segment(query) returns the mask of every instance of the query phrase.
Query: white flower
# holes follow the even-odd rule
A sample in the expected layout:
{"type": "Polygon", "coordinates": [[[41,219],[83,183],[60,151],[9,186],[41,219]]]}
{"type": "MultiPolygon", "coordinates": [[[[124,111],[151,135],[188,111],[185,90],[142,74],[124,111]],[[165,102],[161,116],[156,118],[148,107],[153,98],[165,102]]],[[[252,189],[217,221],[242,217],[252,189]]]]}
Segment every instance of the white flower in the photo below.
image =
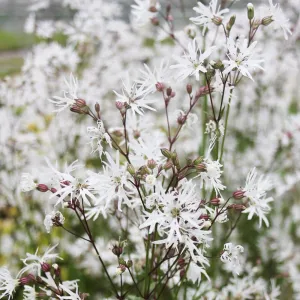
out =
{"type": "Polygon", "coordinates": [[[21,259],[25,266],[18,274],[18,278],[19,277],[26,272],[31,272],[36,274],[40,276],[41,274],[41,264],[51,261],[55,259],[63,259],[59,257],[57,253],[51,253],[57,246],[59,244],[57,244],[50,248],[41,256],[38,255],[38,248],[34,254],[27,253],[26,256],[28,256],[24,259],[21,259]]]}
{"type": "Polygon", "coordinates": [[[57,211],[53,211],[49,214],[47,214],[44,220],[44,224],[47,232],[50,233],[51,229],[54,226],[52,225],[57,225],[59,226],[64,224],[65,219],[61,213],[62,212],[57,211]]]}
{"type": "Polygon", "coordinates": [[[156,86],[157,83],[160,83],[166,85],[166,84],[169,80],[170,74],[169,63],[164,60],[162,60],[160,65],[159,68],[154,68],[153,73],[150,69],[147,64],[144,64],[145,70],[141,70],[142,75],[141,79],[137,80],[136,82],[141,85],[142,88],[146,91],[150,93],[153,93],[157,91],[156,86]]]}
{"type": "Polygon", "coordinates": [[[239,271],[240,263],[239,259],[240,253],[242,253],[244,252],[244,248],[243,247],[239,245],[235,246],[231,243],[228,243],[224,244],[223,252],[220,258],[222,262],[223,262],[233,271],[237,274],[239,275],[239,271]]]}
{"type": "Polygon", "coordinates": [[[28,192],[32,190],[36,189],[37,185],[34,181],[32,175],[28,173],[23,173],[21,177],[20,187],[22,192],[28,192]]]}
{"type": "Polygon", "coordinates": [[[173,58],[178,62],[178,64],[170,66],[171,69],[179,69],[178,73],[176,76],[176,80],[183,80],[188,77],[194,75],[199,82],[200,76],[200,72],[204,73],[208,72],[204,65],[205,60],[211,55],[215,47],[211,47],[207,49],[202,53],[197,44],[196,39],[195,39],[189,43],[188,48],[188,54],[185,53],[182,57],[176,56],[174,54],[173,58]]]}
{"type": "Polygon", "coordinates": [[[229,38],[226,45],[228,52],[227,54],[228,60],[223,60],[223,63],[226,67],[223,72],[224,76],[234,70],[238,70],[242,75],[247,77],[253,80],[253,79],[249,71],[253,69],[258,68],[264,70],[259,64],[264,60],[252,59],[255,54],[254,48],[256,47],[257,43],[255,40],[248,48],[248,40],[244,39],[243,43],[237,42],[230,38],[229,38]]]}
{"type": "Polygon", "coordinates": [[[249,173],[246,180],[246,186],[242,189],[249,201],[248,206],[242,213],[248,213],[248,220],[251,220],[254,214],[259,217],[259,227],[261,227],[263,220],[267,227],[269,223],[265,215],[269,213],[271,209],[268,203],[273,201],[273,197],[266,198],[266,192],[272,188],[272,184],[270,180],[262,175],[257,179],[257,173],[254,167],[249,173]]]}
{"type": "Polygon", "coordinates": [[[150,211],[144,211],[144,215],[145,221],[140,225],[140,229],[149,227],[149,233],[153,232],[156,226],[159,234],[164,238],[153,243],[160,244],[166,244],[166,248],[172,245],[176,247],[179,243],[183,243],[188,250],[193,260],[202,264],[208,264],[207,260],[204,256],[201,247],[197,247],[201,244],[206,244],[211,238],[209,237],[210,231],[203,229],[203,220],[200,220],[201,211],[198,210],[199,202],[195,189],[195,185],[190,181],[184,181],[179,188],[171,192],[166,193],[162,186],[158,184],[156,186],[156,193],[146,198],[146,206],[149,207],[148,201],[150,201],[154,208],[150,211]]]}
{"type": "Polygon", "coordinates": [[[87,218],[91,218],[94,217],[94,221],[98,217],[101,212],[106,217],[106,212],[110,207],[114,199],[118,200],[118,209],[122,211],[121,207],[123,202],[130,207],[136,202],[136,198],[130,199],[134,193],[132,189],[132,185],[128,182],[128,173],[126,169],[126,165],[121,166],[120,164],[119,151],[116,154],[116,161],[113,160],[111,156],[107,153],[105,153],[108,163],[104,162],[103,171],[102,173],[89,172],[89,176],[88,181],[91,186],[94,190],[97,197],[95,202],[95,206],[91,208],[87,208],[87,218]]]}
{"type": "Polygon", "coordinates": [[[286,18],[279,4],[277,2],[274,6],[273,1],[274,0],[269,0],[269,7],[268,7],[266,12],[267,16],[266,18],[272,17],[271,18],[272,22],[271,25],[274,24],[275,29],[280,28],[283,30],[284,36],[286,40],[288,39],[288,35],[292,35],[292,33],[290,29],[289,19],[286,18]]]}
{"type": "Polygon", "coordinates": [[[60,112],[69,107],[70,107],[76,103],[75,99],[78,99],[77,93],[78,89],[78,82],[77,78],[74,77],[72,73],[70,74],[69,83],[65,77],[64,81],[67,87],[67,91],[63,91],[64,96],[62,97],[58,96],[54,96],[53,99],[49,99],[50,102],[55,104],[58,108],[53,112],[60,112]]]}
{"type": "Polygon", "coordinates": [[[206,272],[204,267],[200,266],[196,263],[193,261],[190,262],[187,272],[186,277],[194,283],[202,281],[201,280],[202,274],[203,274],[209,279],[208,275],[206,272]]]}
{"type": "Polygon", "coordinates": [[[99,120],[97,122],[97,127],[87,127],[87,131],[90,135],[92,150],[92,152],[99,152],[100,159],[103,153],[103,149],[102,142],[105,141],[111,148],[112,146],[112,144],[110,136],[109,136],[104,127],[103,121],[99,120]],[[96,148],[94,145],[96,141],[96,148]]]}
{"type": "Polygon", "coordinates": [[[150,7],[154,8],[158,11],[160,7],[159,3],[155,0],[135,0],[135,4],[130,6],[132,8],[131,12],[134,17],[134,22],[139,25],[144,25],[148,23],[149,23],[150,19],[154,17],[156,15],[156,11],[153,12],[149,11],[150,7]]]}
{"type": "Polygon", "coordinates": [[[76,178],[69,174],[81,165],[76,165],[77,161],[75,161],[66,169],[65,173],[57,171],[50,163],[51,162],[47,161],[48,166],[51,168],[54,173],[58,183],[60,187],[57,187],[57,191],[50,196],[50,199],[56,197],[58,199],[55,205],[56,207],[60,202],[63,205],[65,198],[68,198],[67,202],[71,200],[75,197],[78,199],[82,198],[83,202],[89,206],[91,205],[91,201],[96,202],[96,198],[92,192],[94,192],[93,188],[89,184],[87,179],[80,181],[76,178]]]}
{"type": "Polygon", "coordinates": [[[57,296],[62,300],[81,300],[81,298],[79,294],[77,282],[74,286],[69,287],[71,286],[65,282],[63,282],[63,283],[59,285],[59,289],[60,287],[64,292],[68,294],[64,296],[57,296]],[[75,288],[75,291],[71,291],[74,290],[75,288]]]}
{"type": "Polygon", "coordinates": [[[204,5],[200,2],[198,2],[198,7],[194,7],[193,10],[197,12],[200,15],[189,19],[197,25],[203,26],[203,36],[204,34],[206,29],[209,24],[218,22],[222,21],[223,17],[222,15],[230,11],[228,10],[230,9],[224,9],[220,10],[220,5],[218,4],[218,0],[213,0],[209,3],[208,7],[204,5]]]}
{"type": "Polygon", "coordinates": [[[155,185],[156,180],[156,176],[151,174],[149,175],[147,175],[146,180],[145,178],[146,183],[152,186],[155,185]]]}
{"type": "Polygon", "coordinates": [[[19,280],[12,277],[11,273],[10,272],[6,267],[2,267],[1,269],[0,267],[0,299],[2,299],[4,297],[8,297],[8,299],[12,299],[13,291],[14,293],[15,289],[19,284],[19,280]]]}
{"type": "Polygon", "coordinates": [[[227,187],[222,184],[222,183],[220,179],[221,175],[224,172],[221,170],[222,166],[217,159],[217,161],[212,161],[211,159],[207,158],[205,158],[203,163],[205,167],[205,168],[199,175],[199,176],[201,180],[201,188],[205,183],[208,187],[212,187],[215,191],[217,196],[218,195],[220,194],[220,190],[223,190],[227,187]]]}
{"type": "Polygon", "coordinates": [[[36,294],[35,287],[30,287],[32,286],[25,285],[24,287],[23,296],[23,300],[35,300],[37,299],[36,294]]]}
{"type": "Polygon", "coordinates": [[[129,106],[132,110],[133,114],[137,113],[141,115],[143,115],[144,111],[144,109],[148,109],[154,111],[156,110],[148,105],[156,101],[152,100],[147,100],[144,98],[148,95],[148,91],[145,90],[143,86],[137,86],[139,85],[135,82],[131,85],[130,86],[129,78],[127,78],[127,82],[125,84],[123,81],[122,94],[120,94],[115,91],[114,92],[117,96],[117,101],[119,101],[129,106]]]}

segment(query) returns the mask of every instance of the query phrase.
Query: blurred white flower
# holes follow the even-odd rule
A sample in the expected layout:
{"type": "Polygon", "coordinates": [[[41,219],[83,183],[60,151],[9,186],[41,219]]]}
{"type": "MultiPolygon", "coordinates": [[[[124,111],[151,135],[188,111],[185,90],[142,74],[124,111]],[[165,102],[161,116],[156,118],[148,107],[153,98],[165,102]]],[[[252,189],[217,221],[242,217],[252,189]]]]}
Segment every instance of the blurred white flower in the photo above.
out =
{"type": "Polygon", "coordinates": [[[26,272],[29,272],[34,273],[40,276],[41,276],[41,265],[44,263],[58,259],[63,259],[59,257],[57,253],[50,253],[59,245],[57,244],[52,247],[47,249],[45,253],[42,256],[38,255],[38,248],[35,253],[35,254],[26,253],[26,257],[25,259],[21,259],[22,261],[25,265],[25,267],[20,270],[17,277],[19,277],[26,272]]]}
{"type": "Polygon", "coordinates": [[[203,36],[208,25],[213,23],[218,25],[221,21],[222,23],[223,15],[228,12],[229,12],[229,9],[224,9],[220,10],[221,5],[218,2],[218,0],[211,0],[208,7],[203,4],[204,3],[198,2],[198,7],[194,7],[193,10],[197,12],[200,15],[196,17],[190,18],[191,21],[197,25],[203,26],[203,36]]]}
{"type": "Polygon", "coordinates": [[[10,272],[6,267],[2,267],[1,269],[0,267],[0,299],[2,299],[4,297],[9,297],[6,299],[11,299],[13,298],[13,294],[15,290],[15,289],[19,284],[19,280],[12,277],[11,273],[10,272]]]}
{"type": "Polygon", "coordinates": [[[134,0],[136,4],[130,6],[132,7],[131,12],[134,18],[134,23],[141,26],[146,24],[149,23],[151,18],[155,17],[157,11],[159,10],[160,6],[157,0],[134,0]]]}
{"type": "Polygon", "coordinates": [[[74,287],[69,285],[64,282],[63,283],[59,285],[59,289],[60,288],[68,295],[62,296],[57,296],[62,300],[80,300],[82,299],[79,294],[77,282],[74,287]]]}
{"type": "Polygon", "coordinates": [[[197,44],[196,39],[188,44],[188,54],[185,54],[181,57],[174,55],[173,57],[179,64],[169,66],[172,69],[179,69],[178,74],[174,77],[178,80],[183,80],[188,77],[194,75],[199,82],[200,76],[200,72],[204,73],[208,72],[204,65],[205,60],[211,55],[215,48],[215,46],[208,48],[202,53],[197,44]]]}
{"type": "Polygon", "coordinates": [[[220,258],[222,262],[223,262],[234,272],[239,275],[240,262],[239,259],[240,253],[242,253],[244,252],[244,248],[242,246],[238,245],[235,246],[235,245],[231,243],[227,243],[225,244],[224,245],[223,252],[220,258]]]}
{"type": "Polygon", "coordinates": [[[105,141],[111,148],[112,146],[112,144],[111,139],[109,135],[105,130],[103,122],[100,120],[98,120],[97,123],[97,127],[91,127],[93,126],[87,127],[87,131],[90,135],[91,142],[90,143],[92,147],[92,153],[97,151],[100,153],[99,154],[100,159],[103,153],[103,149],[102,142],[105,141]],[[93,145],[96,144],[96,147],[93,145]]]}
{"type": "Polygon", "coordinates": [[[60,112],[67,108],[68,108],[75,104],[77,102],[74,100],[78,99],[77,93],[78,91],[78,82],[77,78],[74,77],[72,73],[70,75],[69,82],[65,77],[64,81],[67,87],[67,91],[63,91],[64,96],[63,97],[57,96],[53,96],[53,99],[49,99],[50,102],[55,104],[58,108],[53,112],[60,112]]]}
{"type": "Polygon", "coordinates": [[[286,40],[288,39],[288,35],[292,35],[292,33],[290,29],[290,26],[289,19],[286,18],[279,4],[280,3],[273,4],[273,0],[269,0],[269,7],[266,7],[266,9],[264,12],[268,16],[264,19],[272,18],[270,20],[272,21],[271,25],[272,25],[276,28],[274,29],[280,28],[283,30],[284,36],[286,40]]]}
{"type": "Polygon", "coordinates": [[[28,285],[25,285],[24,287],[23,296],[23,300],[36,300],[37,298],[37,294],[35,290],[35,287],[32,287],[28,285]]]}
{"type": "Polygon", "coordinates": [[[268,203],[273,201],[273,197],[266,198],[266,192],[272,188],[272,184],[270,180],[262,175],[257,179],[257,173],[254,167],[249,173],[247,177],[245,186],[242,190],[244,191],[245,195],[249,200],[248,207],[242,212],[248,214],[248,220],[252,219],[253,215],[257,215],[259,218],[259,227],[261,227],[263,220],[267,227],[269,226],[269,222],[265,215],[269,213],[271,209],[268,203]]]}
{"type": "Polygon", "coordinates": [[[23,173],[21,177],[20,187],[22,192],[28,192],[32,190],[36,189],[37,185],[34,181],[33,178],[33,176],[29,173],[23,173]]]}
{"type": "Polygon", "coordinates": [[[64,224],[64,221],[65,219],[61,212],[57,211],[53,211],[49,214],[47,214],[44,220],[44,225],[46,229],[47,232],[50,233],[52,227],[55,225],[59,226],[64,224]]]}

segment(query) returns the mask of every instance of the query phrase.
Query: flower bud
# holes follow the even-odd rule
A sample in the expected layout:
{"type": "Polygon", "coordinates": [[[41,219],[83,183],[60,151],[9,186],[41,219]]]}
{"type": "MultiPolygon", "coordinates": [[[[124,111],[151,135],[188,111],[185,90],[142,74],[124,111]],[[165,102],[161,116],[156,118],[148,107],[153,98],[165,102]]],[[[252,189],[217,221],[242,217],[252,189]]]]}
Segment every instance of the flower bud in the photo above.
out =
{"type": "Polygon", "coordinates": [[[41,267],[42,271],[46,273],[46,272],[50,272],[51,268],[51,265],[45,262],[44,261],[41,265],[41,267]]]}
{"type": "Polygon", "coordinates": [[[212,19],[212,21],[215,25],[220,26],[222,23],[222,18],[217,16],[214,16],[212,19]]]}
{"type": "Polygon", "coordinates": [[[267,26],[273,22],[273,16],[266,16],[268,17],[264,17],[261,22],[262,25],[267,26]]]}
{"type": "Polygon", "coordinates": [[[206,76],[208,80],[209,82],[215,74],[215,69],[210,69],[212,68],[208,69],[206,73],[206,76]]]}
{"type": "Polygon", "coordinates": [[[88,114],[88,108],[86,107],[81,108],[75,104],[72,106],[71,105],[70,111],[75,113],[82,114],[88,114]]]}
{"type": "Polygon", "coordinates": [[[252,3],[248,3],[247,5],[247,9],[248,19],[251,20],[254,18],[254,7],[252,3]]]}
{"type": "Polygon", "coordinates": [[[61,272],[60,268],[59,268],[58,264],[54,263],[52,266],[54,270],[54,274],[59,277],[61,272]]]}
{"type": "Polygon", "coordinates": [[[157,26],[160,24],[159,19],[157,17],[153,17],[152,19],[151,17],[151,21],[152,25],[157,26]]]}
{"type": "Polygon", "coordinates": [[[166,91],[167,96],[169,96],[170,97],[172,93],[172,88],[170,87],[168,87],[166,91]]]}
{"type": "Polygon", "coordinates": [[[182,125],[186,122],[187,118],[187,116],[185,115],[180,114],[182,115],[178,116],[177,120],[178,124],[182,125]]]}
{"type": "Polygon", "coordinates": [[[112,253],[118,257],[123,253],[123,247],[122,247],[118,245],[114,245],[112,249],[112,253]]]}
{"type": "Polygon", "coordinates": [[[178,260],[178,265],[179,265],[181,269],[185,266],[185,262],[184,258],[180,257],[178,260]]]}
{"type": "Polygon", "coordinates": [[[86,101],[83,99],[75,99],[75,101],[76,105],[80,108],[82,108],[86,106],[86,101]]]}
{"type": "Polygon", "coordinates": [[[162,92],[163,91],[165,87],[163,83],[158,82],[157,84],[156,82],[156,87],[157,91],[162,92]]]}
{"type": "Polygon", "coordinates": [[[121,256],[118,261],[119,261],[119,264],[124,265],[126,265],[126,262],[125,261],[121,256]]]}
{"type": "Polygon", "coordinates": [[[161,149],[161,151],[162,155],[170,159],[171,158],[172,158],[173,153],[167,149],[165,148],[161,149]]]}
{"type": "Polygon", "coordinates": [[[187,84],[186,86],[186,90],[188,94],[191,94],[192,92],[192,85],[191,84],[187,84]]]}
{"type": "Polygon", "coordinates": [[[35,280],[35,276],[32,274],[28,274],[27,276],[23,277],[22,276],[19,280],[20,285],[27,285],[31,282],[35,280]]]}
{"type": "Polygon", "coordinates": [[[95,111],[98,113],[100,113],[100,105],[101,104],[97,103],[95,105],[95,111]]]}
{"type": "Polygon", "coordinates": [[[53,193],[56,193],[57,191],[57,189],[53,188],[52,188],[49,190],[53,193]]]}
{"type": "Polygon", "coordinates": [[[180,272],[179,276],[180,274],[180,278],[183,278],[185,276],[186,272],[184,269],[181,269],[180,272]]]}
{"type": "Polygon", "coordinates": [[[117,269],[116,272],[117,275],[120,275],[126,271],[126,266],[122,264],[120,264],[117,269]]]}
{"type": "Polygon", "coordinates": [[[174,164],[170,161],[167,161],[163,167],[164,170],[169,170],[173,165],[174,164]]]}
{"type": "MultiPolygon", "coordinates": [[[[209,90],[208,86],[202,86],[204,87],[200,87],[197,91],[195,97],[198,98],[205,95],[209,94],[209,90]]],[[[211,90],[212,92],[212,87],[211,90]]]]}
{"type": "Polygon", "coordinates": [[[232,207],[234,210],[241,211],[245,210],[246,208],[244,205],[240,204],[233,204],[232,207]]]}
{"type": "Polygon", "coordinates": [[[205,220],[209,220],[209,215],[205,214],[202,214],[200,217],[201,221],[203,218],[205,220]]]}
{"type": "Polygon", "coordinates": [[[231,16],[229,21],[226,26],[227,31],[230,32],[231,30],[231,29],[235,23],[236,17],[236,15],[232,15],[234,16],[231,16]]]}
{"type": "Polygon", "coordinates": [[[129,164],[127,167],[127,170],[132,176],[135,175],[135,167],[134,169],[133,165],[129,164]]]}
{"type": "Polygon", "coordinates": [[[201,163],[195,166],[195,167],[198,172],[205,172],[206,170],[206,164],[205,163],[201,163]]]}
{"type": "Polygon", "coordinates": [[[47,192],[49,189],[47,185],[43,184],[38,184],[36,189],[41,192],[47,192]]]}
{"type": "Polygon", "coordinates": [[[153,13],[157,12],[157,8],[154,6],[150,6],[148,10],[153,13]]]}
{"type": "Polygon", "coordinates": [[[172,98],[173,98],[177,95],[176,94],[173,90],[170,96],[172,98]]]}
{"type": "Polygon", "coordinates": [[[212,65],[214,69],[220,70],[224,69],[224,66],[221,60],[219,60],[212,65]]]}
{"type": "Polygon", "coordinates": [[[245,192],[241,190],[238,190],[234,192],[233,195],[234,199],[238,200],[244,198],[245,194],[245,192]]]}
{"type": "Polygon", "coordinates": [[[149,159],[151,160],[148,160],[147,164],[148,168],[152,169],[153,170],[156,166],[157,164],[155,160],[153,159],[149,159]]]}
{"type": "Polygon", "coordinates": [[[220,204],[220,199],[219,198],[215,198],[211,200],[210,199],[210,203],[215,206],[219,206],[220,204]]]}
{"type": "Polygon", "coordinates": [[[198,158],[193,161],[194,166],[195,165],[198,165],[202,163],[204,158],[201,156],[198,157],[198,158]]]}
{"type": "Polygon", "coordinates": [[[116,103],[115,104],[117,109],[121,111],[124,107],[124,103],[120,101],[116,101],[116,103]]]}
{"type": "Polygon", "coordinates": [[[132,260],[128,260],[126,265],[127,265],[128,268],[131,268],[133,264],[132,260]]]}

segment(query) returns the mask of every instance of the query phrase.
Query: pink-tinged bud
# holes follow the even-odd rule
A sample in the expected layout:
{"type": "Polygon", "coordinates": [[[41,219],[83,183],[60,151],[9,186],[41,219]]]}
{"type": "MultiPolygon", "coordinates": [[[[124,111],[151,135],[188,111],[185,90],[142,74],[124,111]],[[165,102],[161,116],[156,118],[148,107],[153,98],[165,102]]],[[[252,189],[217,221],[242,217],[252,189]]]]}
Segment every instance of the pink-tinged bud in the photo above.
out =
{"type": "MultiPolygon", "coordinates": [[[[205,95],[209,94],[209,90],[208,86],[202,86],[204,87],[200,87],[197,92],[195,96],[197,98],[201,97],[205,95]]],[[[211,90],[212,92],[212,87],[211,90]]]]}
{"type": "Polygon", "coordinates": [[[186,272],[183,268],[181,271],[180,269],[180,278],[186,277],[185,276],[186,272]]]}
{"type": "Polygon", "coordinates": [[[185,262],[184,257],[183,259],[182,257],[178,259],[178,265],[181,267],[179,268],[183,268],[185,264],[185,262]]]}
{"type": "Polygon", "coordinates": [[[153,170],[156,166],[157,164],[155,160],[153,159],[149,159],[151,160],[148,160],[147,164],[148,168],[152,169],[153,170]]]}
{"type": "Polygon", "coordinates": [[[59,277],[61,273],[61,271],[58,265],[56,263],[52,265],[52,266],[54,270],[54,274],[59,277]]]}
{"type": "Polygon", "coordinates": [[[124,103],[120,101],[116,101],[115,106],[116,104],[116,108],[119,110],[122,110],[124,107],[124,103]]]}
{"type": "Polygon", "coordinates": [[[134,137],[136,139],[138,139],[140,136],[140,131],[136,130],[133,131],[134,137]]]}
{"type": "Polygon", "coordinates": [[[86,101],[83,99],[76,99],[75,102],[78,107],[81,108],[86,106],[86,101]]]}
{"type": "Polygon", "coordinates": [[[215,206],[219,206],[220,202],[220,199],[219,198],[215,198],[211,200],[210,199],[210,203],[215,206]]]}
{"type": "Polygon", "coordinates": [[[42,271],[46,273],[46,272],[50,272],[51,268],[51,265],[45,262],[44,261],[41,265],[41,267],[42,271]]]}
{"type": "Polygon", "coordinates": [[[156,17],[152,18],[151,17],[151,21],[152,25],[157,26],[160,24],[159,19],[156,17]]]}
{"type": "Polygon", "coordinates": [[[98,114],[100,111],[100,105],[101,104],[97,103],[95,105],[95,110],[98,114]]]}
{"type": "Polygon", "coordinates": [[[233,203],[232,208],[238,211],[242,211],[246,209],[246,207],[244,205],[240,204],[234,204],[233,203]]]}
{"type": "Polygon", "coordinates": [[[234,192],[233,195],[234,199],[238,200],[244,198],[245,196],[245,192],[241,190],[238,190],[234,192]]]}
{"type": "Polygon", "coordinates": [[[47,185],[43,184],[38,184],[37,188],[36,189],[41,192],[47,192],[49,189],[47,185]]]}
{"type": "Polygon", "coordinates": [[[155,6],[151,6],[151,8],[150,6],[148,10],[153,13],[157,12],[157,8],[155,6]]]}
{"type": "Polygon", "coordinates": [[[212,21],[215,25],[220,26],[222,23],[222,18],[217,16],[214,16],[212,19],[212,21]]]}
{"type": "Polygon", "coordinates": [[[172,88],[170,87],[168,87],[166,91],[167,96],[169,96],[170,97],[172,93],[172,88]]]}
{"type": "Polygon", "coordinates": [[[164,166],[163,165],[164,170],[169,170],[173,165],[174,164],[170,161],[167,161],[164,166]]]}
{"type": "Polygon", "coordinates": [[[49,190],[53,193],[56,193],[57,191],[57,189],[53,188],[52,188],[49,190]]]}
{"type": "Polygon", "coordinates": [[[172,15],[168,15],[167,18],[167,19],[169,22],[173,22],[174,20],[173,16],[172,15]]]}
{"type": "Polygon", "coordinates": [[[70,185],[70,181],[66,180],[60,182],[62,186],[69,186],[70,185]]]}
{"type": "Polygon", "coordinates": [[[156,87],[157,91],[162,92],[163,91],[165,87],[163,83],[158,82],[157,84],[156,82],[156,87]]]}
{"type": "Polygon", "coordinates": [[[205,214],[202,214],[200,217],[200,219],[209,220],[209,215],[205,214]]]}
{"type": "Polygon", "coordinates": [[[187,84],[186,89],[187,93],[190,94],[192,93],[192,85],[191,84],[187,84]]]}
{"type": "Polygon", "coordinates": [[[195,166],[195,167],[198,172],[205,172],[206,170],[206,164],[205,163],[201,163],[195,166]]]}
{"type": "Polygon", "coordinates": [[[180,115],[177,119],[178,124],[183,125],[185,123],[187,118],[186,115],[180,115]]]}
{"type": "Polygon", "coordinates": [[[113,254],[117,256],[118,258],[123,252],[123,248],[121,246],[115,245],[114,245],[112,249],[113,254]]]}
{"type": "Polygon", "coordinates": [[[86,107],[80,107],[76,104],[74,104],[70,109],[70,111],[75,113],[82,114],[88,114],[88,107],[84,106],[86,107]]]}
{"type": "Polygon", "coordinates": [[[170,96],[172,98],[173,98],[177,95],[176,94],[173,90],[170,96]]]}
{"type": "Polygon", "coordinates": [[[23,277],[22,276],[19,280],[20,285],[27,285],[31,282],[35,280],[35,276],[32,274],[28,274],[27,276],[23,277]]]}

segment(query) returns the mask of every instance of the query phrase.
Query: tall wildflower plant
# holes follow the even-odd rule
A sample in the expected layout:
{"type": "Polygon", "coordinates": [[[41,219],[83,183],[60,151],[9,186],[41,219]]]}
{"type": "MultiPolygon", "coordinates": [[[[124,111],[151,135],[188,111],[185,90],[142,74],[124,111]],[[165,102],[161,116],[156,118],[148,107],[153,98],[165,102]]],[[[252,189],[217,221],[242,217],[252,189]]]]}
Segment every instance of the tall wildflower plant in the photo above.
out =
{"type": "Polygon", "coordinates": [[[173,13],[173,4],[155,0],[136,0],[131,6],[130,22],[125,22],[121,17],[122,6],[116,2],[86,0],[80,1],[58,1],[75,15],[71,21],[40,20],[40,12],[49,8],[50,1],[33,1],[24,30],[40,37],[40,41],[25,57],[21,73],[1,83],[0,175],[4,230],[1,239],[1,253],[4,263],[0,270],[0,298],[9,299],[220,299],[299,299],[299,237],[299,193],[296,186],[300,179],[298,154],[300,149],[299,129],[300,125],[298,75],[300,26],[297,1],[285,1],[288,19],[278,3],[270,1],[257,8],[250,3],[242,10],[234,10],[235,1],[212,0],[206,4],[199,2],[190,12],[182,0],[174,5],[190,23],[181,29],[173,13]],[[57,40],[57,35],[64,37],[62,42],[57,40]]]}

